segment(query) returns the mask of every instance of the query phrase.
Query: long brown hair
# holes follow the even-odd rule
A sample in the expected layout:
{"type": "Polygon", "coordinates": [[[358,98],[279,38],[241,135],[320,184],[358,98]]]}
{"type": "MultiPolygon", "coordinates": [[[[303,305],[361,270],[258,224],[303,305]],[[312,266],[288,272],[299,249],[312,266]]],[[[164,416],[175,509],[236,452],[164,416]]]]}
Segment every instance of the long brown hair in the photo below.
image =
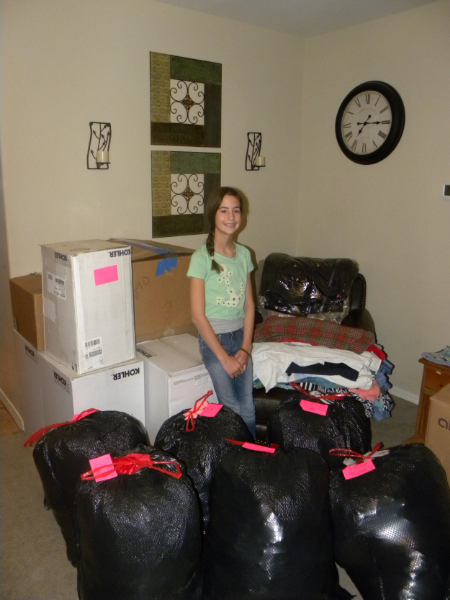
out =
{"type": "Polygon", "coordinates": [[[212,263],[211,268],[215,271],[219,272],[223,270],[223,267],[214,260],[214,244],[215,224],[216,214],[219,209],[224,197],[228,195],[235,197],[239,200],[241,213],[243,209],[243,204],[241,196],[234,188],[228,187],[220,187],[213,191],[207,199],[206,209],[206,214],[210,230],[206,242],[207,253],[212,257],[212,263]]]}

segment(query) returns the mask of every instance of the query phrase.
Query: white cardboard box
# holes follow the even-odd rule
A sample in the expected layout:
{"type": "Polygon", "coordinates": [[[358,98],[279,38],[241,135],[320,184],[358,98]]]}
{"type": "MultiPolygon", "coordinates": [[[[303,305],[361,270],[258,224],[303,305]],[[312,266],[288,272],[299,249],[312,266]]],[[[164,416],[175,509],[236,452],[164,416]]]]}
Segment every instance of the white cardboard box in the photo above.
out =
{"type": "Polygon", "coordinates": [[[57,361],[75,372],[82,374],[126,361],[135,357],[135,343],[131,256],[130,247],[101,240],[76,241],[42,245],[44,327],[46,352],[57,361]]]}
{"type": "Polygon", "coordinates": [[[24,430],[26,434],[30,435],[34,433],[45,425],[44,408],[39,375],[38,358],[41,353],[29,342],[20,334],[14,330],[15,346],[18,369],[18,377],[20,389],[20,405],[16,407],[17,411],[22,419],[24,430]]]}
{"type": "Polygon", "coordinates": [[[185,333],[185,334],[174,335],[161,338],[161,342],[162,341],[186,355],[191,357],[203,363],[199,347],[198,337],[190,334],[185,333]]]}
{"type": "Polygon", "coordinates": [[[145,396],[146,408],[145,425],[147,429],[152,443],[154,443],[156,435],[164,421],[183,410],[191,408],[197,400],[212,389],[213,393],[208,399],[209,402],[218,402],[210,376],[201,360],[186,355],[160,340],[153,340],[137,344],[137,352],[144,359],[145,382],[145,396]]]}
{"type": "Polygon", "coordinates": [[[46,353],[40,353],[38,357],[40,378],[44,407],[45,425],[68,421],[72,419],[74,415],[91,408],[120,411],[132,415],[144,424],[145,420],[144,372],[142,359],[138,358],[100,370],[82,375],[77,374],[58,363],[46,353]]]}

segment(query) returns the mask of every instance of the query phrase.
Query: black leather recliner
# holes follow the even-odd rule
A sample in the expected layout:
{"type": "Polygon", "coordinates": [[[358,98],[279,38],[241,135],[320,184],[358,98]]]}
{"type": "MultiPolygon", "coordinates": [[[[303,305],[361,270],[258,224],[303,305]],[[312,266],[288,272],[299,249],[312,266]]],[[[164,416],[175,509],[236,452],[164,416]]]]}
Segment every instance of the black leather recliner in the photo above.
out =
{"type": "MultiPolygon", "coordinates": [[[[348,315],[342,320],[341,325],[343,326],[360,328],[372,332],[375,336],[375,327],[374,322],[369,312],[365,307],[366,301],[366,292],[367,288],[365,276],[358,272],[352,283],[348,299],[349,309],[348,315]]],[[[266,435],[267,423],[271,415],[276,409],[281,401],[292,395],[292,391],[284,388],[273,388],[267,393],[264,388],[254,388],[253,392],[256,414],[256,425],[257,439],[262,440],[266,440],[266,435]]],[[[263,321],[263,316],[257,309],[255,320],[255,325],[263,321]]],[[[264,294],[263,289],[257,290],[257,294],[264,294]]]]}

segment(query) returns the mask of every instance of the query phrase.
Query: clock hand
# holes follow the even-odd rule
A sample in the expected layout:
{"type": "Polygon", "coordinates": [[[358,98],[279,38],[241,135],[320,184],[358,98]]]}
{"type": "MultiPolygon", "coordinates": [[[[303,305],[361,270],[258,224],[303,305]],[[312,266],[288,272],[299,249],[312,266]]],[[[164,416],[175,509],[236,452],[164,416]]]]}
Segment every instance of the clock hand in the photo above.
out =
{"type": "Polygon", "coordinates": [[[360,122],[356,123],[359,125],[363,125],[362,126],[357,135],[359,135],[362,131],[365,125],[369,123],[369,119],[371,118],[371,115],[369,115],[367,121],[366,121],[363,123],[358,123],[360,122]]]}

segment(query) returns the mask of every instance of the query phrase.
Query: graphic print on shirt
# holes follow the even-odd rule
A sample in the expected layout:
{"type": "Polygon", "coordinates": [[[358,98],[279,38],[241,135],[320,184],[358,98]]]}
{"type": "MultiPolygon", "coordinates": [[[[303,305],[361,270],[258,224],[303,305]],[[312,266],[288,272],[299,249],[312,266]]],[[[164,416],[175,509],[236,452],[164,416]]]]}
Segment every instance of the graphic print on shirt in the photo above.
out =
{"type": "Polygon", "coordinates": [[[233,274],[233,271],[229,269],[224,265],[222,265],[223,271],[218,275],[217,280],[225,288],[223,297],[218,296],[216,301],[218,305],[236,307],[239,303],[243,296],[245,292],[245,286],[242,282],[240,285],[240,289],[237,293],[232,286],[231,282],[231,278],[233,274]]]}

